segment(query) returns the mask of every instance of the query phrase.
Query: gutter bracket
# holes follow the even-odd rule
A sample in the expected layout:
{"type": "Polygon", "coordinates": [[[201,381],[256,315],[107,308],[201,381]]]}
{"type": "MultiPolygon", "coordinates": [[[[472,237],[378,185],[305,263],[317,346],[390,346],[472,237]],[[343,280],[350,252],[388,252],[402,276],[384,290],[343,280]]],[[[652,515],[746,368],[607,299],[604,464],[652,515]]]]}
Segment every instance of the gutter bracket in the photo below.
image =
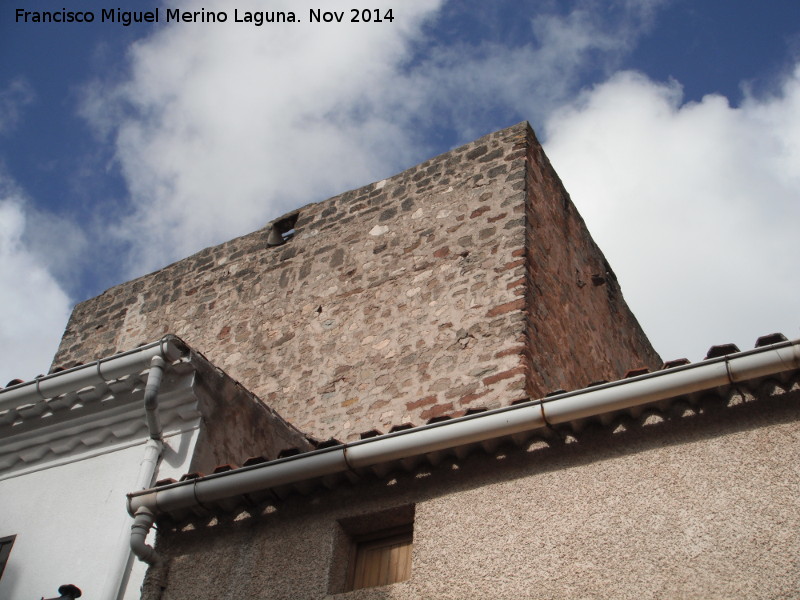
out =
{"type": "Polygon", "coordinates": [[[566,438],[550,423],[548,419],[544,409],[545,405],[545,401],[540,401],[539,404],[540,412],[546,428],[550,431],[562,442],[564,442],[566,438]]]}
{"type": "Polygon", "coordinates": [[[354,468],[351,464],[348,458],[348,451],[347,453],[348,447],[346,443],[342,449],[342,456],[346,465],[348,470],[355,475],[359,477],[358,473],[356,472],[354,468]]]}
{"type": "Polygon", "coordinates": [[[195,501],[196,505],[210,514],[213,515],[213,510],[205,506],[197,494],[197,479],[192,480],[192,495],[195,501]]]}

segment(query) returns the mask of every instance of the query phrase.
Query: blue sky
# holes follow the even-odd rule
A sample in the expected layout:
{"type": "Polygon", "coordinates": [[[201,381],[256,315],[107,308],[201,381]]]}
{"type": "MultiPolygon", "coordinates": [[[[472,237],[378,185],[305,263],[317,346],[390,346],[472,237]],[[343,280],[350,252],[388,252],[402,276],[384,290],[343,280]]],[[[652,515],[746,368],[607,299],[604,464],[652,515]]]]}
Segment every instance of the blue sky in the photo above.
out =
{"type": "Polygon", "coordinates": [[[621,282],[627,300],[662,357],[700,359],[711,344],[734,342],[749,349],[758,335],[779,331],[800,338],[794,252],[800,215],[800,2],[707,0],[534,1],[412,0],[374,2],[371,6],[392,9],[395,21],[365,24],[234,24],[234,10],[293,10],[305,22],[309,7],[348,11],[358,3],[338,1],[176,0],[171,2],[6,0],[0,12],[0,365],[0,383],[46,372],[72,306],[118,283],[156,269],[207,246],[256,229],[282,212],[381,179],[496,129],[528,119],[621,282]],[[16,22],[16,9],[94,12],[94,24],[16,22]],[[227,12],[229,23],[164,23],[165,7],[202,8],[227,12]],[[160,24],[100,23],[101,9],[146,10],[161,6],[160,24]]]}

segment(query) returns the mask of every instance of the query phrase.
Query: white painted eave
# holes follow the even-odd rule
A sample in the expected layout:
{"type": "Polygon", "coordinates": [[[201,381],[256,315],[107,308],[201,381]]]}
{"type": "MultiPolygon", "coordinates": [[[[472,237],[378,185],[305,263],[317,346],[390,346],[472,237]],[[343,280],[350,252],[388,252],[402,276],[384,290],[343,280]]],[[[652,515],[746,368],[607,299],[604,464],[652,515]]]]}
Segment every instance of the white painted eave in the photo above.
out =
{"type": "Polygon", "coordinates": [[[159,355],[170,363],[160,395],[160,410],[167,435],[196,426],[200,415],[193,389],[195,369],[187,360],[189,348],[175,336],[167,336],[160,341],[117,355],[0,390],[0,479],[11,477],[49,464],[144,442],[147,436],[147,426],[144,418],[143,395],[151,358],[159,355]]]}

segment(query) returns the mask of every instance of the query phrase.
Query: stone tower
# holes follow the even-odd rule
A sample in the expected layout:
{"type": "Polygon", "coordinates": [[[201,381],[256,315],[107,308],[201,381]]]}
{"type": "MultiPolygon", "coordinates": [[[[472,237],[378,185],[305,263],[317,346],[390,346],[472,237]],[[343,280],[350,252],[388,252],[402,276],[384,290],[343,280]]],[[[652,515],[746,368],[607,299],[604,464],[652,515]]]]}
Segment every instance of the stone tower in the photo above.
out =
{"type": "Polygon", "coordinates": [[[538,398],[553,390],[580,388],[594,381],[616,379],[633,366],[659,367],[660,361],[624,301],[618,283],[526,122],[484,137],[382,181],[297,209],[258,231],[202,251],[161,270],[113,288],[75,307],[53,364],[66,367],[132,348],[170,332],[178,335],[308,435],[350,441],[365,432],[407,424],[418,425],[438,416],[506,405],[524,397],[538,398]]]}

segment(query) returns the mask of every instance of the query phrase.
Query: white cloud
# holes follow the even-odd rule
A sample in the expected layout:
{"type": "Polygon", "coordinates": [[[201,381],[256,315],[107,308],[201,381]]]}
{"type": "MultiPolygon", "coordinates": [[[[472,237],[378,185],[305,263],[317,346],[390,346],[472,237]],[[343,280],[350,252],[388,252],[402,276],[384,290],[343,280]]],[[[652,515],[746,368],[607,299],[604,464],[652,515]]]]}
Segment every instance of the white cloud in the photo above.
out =
{"type": "Polygon", "coordinates": [[[72,303],[43,261],[25,241],[25,233],[30,224],[23,196],[8,178],[0,175],[0,282],[0,315],[0,347],[2,354],[0,361],[0,387],[15,378],[29,379],[48,370],[70,313],[72,303]]]}
{"type": "Polygon", "coordinates": [[[21,116],[22,108],[33,101],[35,96],[31,87],[25,78],[16,78],[8,83],[5,89],[0,90],[0,134],[5,133],[14,128],[17,124],[21,116]]]}
{"type": "Polygon", "coordinates": [[[610,74],[652,24],[656,10],[663,0],[633,0],[616,5],[616,11],[588,0],[578,0],[563,14],[544,10],[529,17],[530,35],[524,42],[513,46],[502,35],[473,44],[434,47],[416,70],[408,74],[407,95],[403,105],[414,109],[418,118],[426,117],[429,128],[441,127],[442,122],[451,121],[463,140],[468,141],[492,129],[510,124],[508,118],[517,119],[519,114],[534,122],[540,122],[555,109],[573,97],[581,80],[589,75],[601,79],[610,74]]]}
{"type": "MultiPolygon", "coordinates": [[[[393,9],[394,23],[249,26],[237,23],[168,26],[136,44],[130,52],[131,71],[121,83],[93,85],[83,111],[100,130],[114,134],[117,157],[128,185],[133,211],[114,232],[134,246],[128,275],[137,275],[210,245],[253,230],[283,212],[389,175],[431,155],[425,141],[432,130],[454,128],[463,142],[518,119],[540,117],[572,92],[587,64],[612,63],[631,46],[650,21],[654,2],[628,2],[621,24],[598,17],[602,12],[591,2],[580,1],[565,15],[546,13],[531,19],[531,40],[513,47],[487,40],[475,47],[446,47],[427,37],[425,25],[436,21],[441,1],[407,0],[401,3],[377,3],[393,9]]],[[[292,9],[304,21],[313,2],[283,1],[260,6],[272,10],[292,9]]],[[[223,0],[210,0],[202,4],[208,11],[225,9],[232,18],[232,6],[223,0]]],[[[325,10],[344,10],[346,21],[352,2],[325,2],[325,10]]]]}
{"type": "MultiPolygon", "coordinates": [[[[162,266],[211,244],[254,230],[279,213],[388,175],[433,154],[426,145],[431,131],[452,126],[464,142],[524,116],[542,116],[572,91],[587,63],[607,60],[609,65],[632,44],[647,23],[651,2],[631,2],[622,26],[601,23],[593,4],[580,0],[562,16],[547,12],[530,20],[531,39],[516,46],[488,39],[473,48],[448,48],[427,37],[426,25],[435,22],[444,0],[405,0],[401,3],[375,2],[393,10],[394,22],[381,24],[310,25],[179,24],[160,28],[130,47],[129,68],[88,86],[82,113],[112,142],[130,194],[129,214],[119,218],[102,211],[103,222],[84,222],[85,233],[58,216],[34,210],[7,178],[0,179],[2,209],[0,275],[16,284],[3,286],[0,297],[6,318],[0,330],[1,347],[15,349],[0,367],[11,377],[27,377],[46,370],[69,312],[69,299],[53,275],[63,282],[78,281],[89,236],[93,241],[95,255],[125,256],[96,248],[133,247],[119,280],[162,266]],[[493,110],[503,112],[500,122],[491,122],[493,110]]],[[[0,133],[14,126],[35,93],[20,79],[0,93],[0,133]]],[[[308,7],[323,6],[316,2],[284,0],[247,8],[294,11],[305,21],[308,7]]],[[[174,0],[180,6],[226,11],[233,18],[233,6],[224,0],[174,0]]],[[[350,12],[351,2],[328,0],[323,9],[350,12]]]]}
{"type": "Polygon", "coordinates": [[[725,97],[708,96],[696,103],[683,103],[679,83],[656,83],[637,73],[623,72],[586,93],[549,119],[546,126],[546,150],[577,206],[620,279],[626,298],[656,347],[666,359],[686,356],[695,361],[713,344],[736,342],[741,349],[751,348],[758,336],[776,331],[798,338],[800,323],[797,298],[800,293],[794,247],[800,220],[800,65],[773,98],[747,97],[739,107],[732,107],[725,97]]]}
{"type": "MultiPolygon", "coordinates": [[[[84,110],[91,120],[116,134],[117,155],[129,188],[134,212],[118,229],[118,234],[134,244],[131,273],[141,273],[203,247],[251,231],[284,212],[385,175],[387,165],[409,162],[412,131],[404,128],[403,118],[380,104],[396,89],[395,78],[424,20],[435,14],[439,2],[416,0],[381,5],[393,8],[394,22],[379,24],[268,24],[258,27],[233,22],[233,6],[223,0],[203,2],[207,10],[228,10],[227,24],[168,26],[131,48],[131,76],[121,84],[106,89],[96,84],[84,110]]],[[[306,22],[309,8],[317,2],[259,2],[260,9],[292,10],[306,22]]],[[[325,2],[323,9],[345,11],[345,22],[350,18],[348,2],[325,2]]]]}
{"type": "MultiPolygon", "coordinates": [[[[410,0],[393,6],[395,23],[383,25],[181,25],[164,27],[131,47],[129,72],[118,83],[95,83],[84,112],[100,130],[114,137],[116,153],[130,192],[131,214],[119,221],[114,234],[133,246],[127,276],[137,275],[210,245],[253,230],[280,213],[379,178],[427,157],[428,134],[450,128],[466,141],[521,118],[544,122],[548,153],[620,278],[629,302],[663,356],[699,358],[709,344],[731,341],[748,348],[758,335],[781,329],[788,335],[797,335],[788,240],[798,215],[798,75],[791,75],[775,98],[748,98],[736,109],[718,95],[685,105],[678,83],[658,83],[632,73],[620,73],[581,95],[576,89],[589,73],[596,82],[606,79],[649,28],[662,1],[630,1],[607,5],[579,0],[566,13],[542,12],[530,19],[531,39],[512,45],[490,36],[474,46],[444,46],[427,37],[426,25],[436,21],[441,2],[410,0]]],[[[310,2],[271,2],[268,10],[293,10],[304,19],[310,2]]],[[[205,9],[233,11],[225,0],[208,0],[205,9]]],[[[350,3],[327,2],[325,10],[348,10],[350,3]]]]}

